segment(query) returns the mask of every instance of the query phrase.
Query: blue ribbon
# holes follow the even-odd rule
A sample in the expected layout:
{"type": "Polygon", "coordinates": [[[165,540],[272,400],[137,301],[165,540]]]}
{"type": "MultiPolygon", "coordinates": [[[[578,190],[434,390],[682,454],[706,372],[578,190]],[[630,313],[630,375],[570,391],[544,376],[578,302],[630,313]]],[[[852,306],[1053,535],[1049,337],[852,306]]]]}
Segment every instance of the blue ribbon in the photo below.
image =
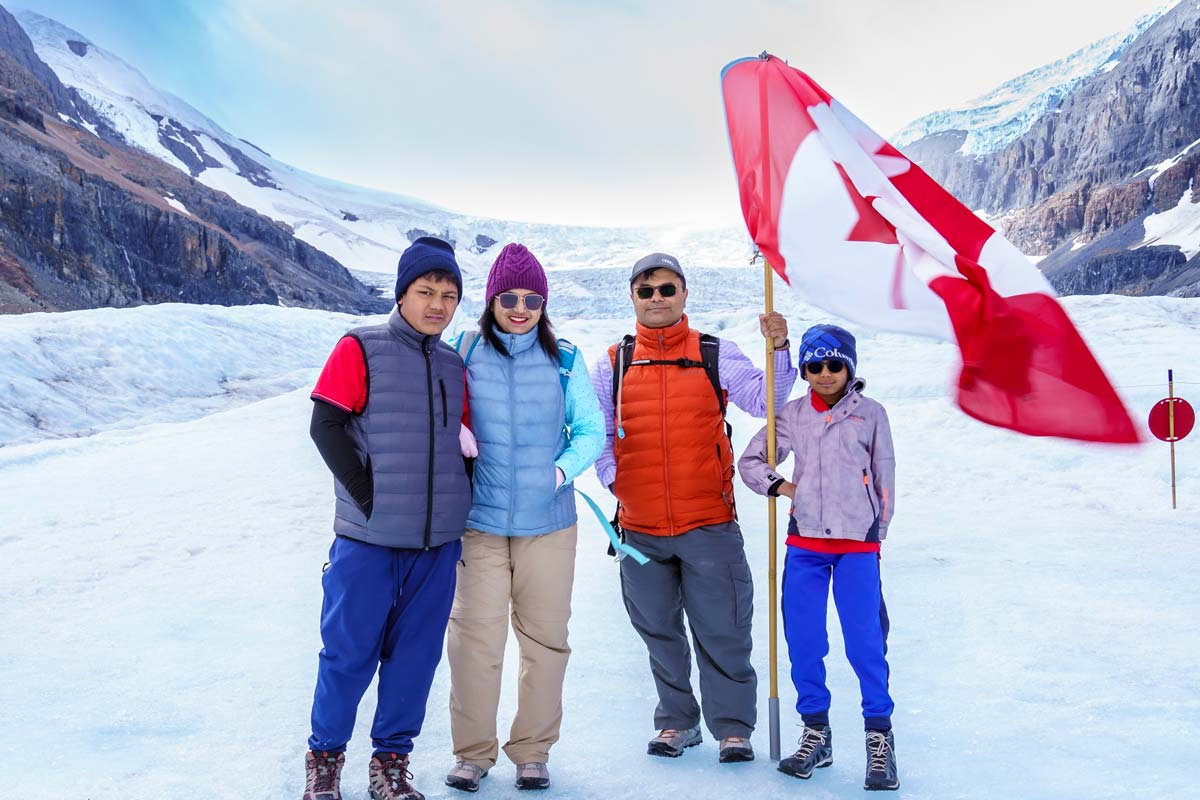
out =
{"type": "Polygon", "coordinates": [[[620,541],[612,526],[596,503],[587,495],[576,487],[575,491],[587,502],[599,521],[602,528],[608,537],[619,560],[627,555],[642,566],[650,560],[635,548],[620,541]]]}

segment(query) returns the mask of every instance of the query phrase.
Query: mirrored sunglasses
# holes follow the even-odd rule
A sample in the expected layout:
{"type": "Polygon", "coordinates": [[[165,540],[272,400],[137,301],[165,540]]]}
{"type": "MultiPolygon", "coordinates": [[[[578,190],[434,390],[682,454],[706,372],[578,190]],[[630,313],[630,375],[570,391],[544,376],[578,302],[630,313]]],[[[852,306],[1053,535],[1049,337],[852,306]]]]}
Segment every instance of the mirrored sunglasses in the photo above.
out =
{"type": "MultiPolygon", "coordinates": [[[[501,308],[508,310],[515,309],[523,297],[513,292],[503,292],[498,295],[501,308]]],[[[542,308],[544,301],[543,297],[535,293],[524,295],[523,299],[525,308],[530,311],[536,311],[542,308]]]]}
{"type": "Polygon", "coordinates": [[[805,363],[805,368],[809,374],[815,376],[821,374],[827,366],[831,374],[838,374],[844,369],[845,364],[838,360],[831,360],[829,361],[816,361],[805,363]]]}

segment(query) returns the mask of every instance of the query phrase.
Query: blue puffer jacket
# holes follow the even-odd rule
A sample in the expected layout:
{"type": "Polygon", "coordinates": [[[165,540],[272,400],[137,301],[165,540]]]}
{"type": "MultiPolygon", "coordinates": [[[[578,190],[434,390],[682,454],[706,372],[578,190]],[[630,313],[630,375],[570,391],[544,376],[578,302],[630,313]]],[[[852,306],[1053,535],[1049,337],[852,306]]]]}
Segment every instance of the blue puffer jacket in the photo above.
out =
{"type": "Polygon", "coordinates": [[[499,334],[511,357],[503,356],[481,337],[468,360],[468,386],[471,426],[480,447],[474,473],[473,500],[467,523],[470,528],[503,536],[529,536],[545,534],[572,526],[577,521],[572,481],[596,460],[604,443],[603,418],[581,354],[577,353],[565,396],[560,382],[559,363],[543,352],[535,330],[525,334],[499,334]],[[561,489],[555,490],[555,467],[561,468],[566,479],[561,489]]]}

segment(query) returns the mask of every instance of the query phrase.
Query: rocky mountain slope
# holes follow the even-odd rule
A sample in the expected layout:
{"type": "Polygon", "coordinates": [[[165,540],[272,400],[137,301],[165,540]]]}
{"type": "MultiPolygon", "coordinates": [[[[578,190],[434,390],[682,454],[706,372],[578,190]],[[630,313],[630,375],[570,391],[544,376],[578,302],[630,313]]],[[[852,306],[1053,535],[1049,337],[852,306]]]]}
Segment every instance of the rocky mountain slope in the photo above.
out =
{"type": "MultiPolygon", "coordinates": [[[[1106,57],[1090,53],[1098,63],[1014,137],[996,139],[994,148],[971,146],[972,131],[950,128],[935,130],[937,123],[917,127],[925,136],[904,145],[904,150],[960,199],[1000,223],[1009,239],[1027,254],[1045,257],[1040,264],[1060,292],[1200,295],[1200,197],[1192,188],[1200,163],[1200,4],[1184,1],[1135,27],[1136,35],[1115,38],[1117,49],[1106,57]]],[[[964,117],[943,115],[948,126],[964,117]]]]}
{"type": "Polygon", "coordinates": [[[132,146],[290,227],[297,237],[321,250],[352,270],[392,273],[399,253],[416,237],[429,232],[455,242],[470,285],[471,273],[486,272],[498,243],[521,240],[536,252],[549,269],[576,270],[627,266],[646,253],[658,249],[671,250],[687,263],[703,267],[745,266],[750,250],[744,227],[683,231],[648,228],[609,228],[516,222],[457,213],[402,194],[368,189],[314,175],[271,157],[269,142],[250,142],[231,133],[180,98],[160,89],[133,67],[78,32],[34,12],[21,11],[16,14],[40,56],[66,85],[78,91],[116,133],[132,146]]]}
{"type": "Polygon", "coordinates": [[[73,88],[64,86],[37,53],[16,18],[0,7],[0,312],[74,309],[176,301],[222,304],[268,303],[361,312],[381,311],[388,305],[329,256],[296,238],[289,229],[127,144],[123,136],[73,88]]]}

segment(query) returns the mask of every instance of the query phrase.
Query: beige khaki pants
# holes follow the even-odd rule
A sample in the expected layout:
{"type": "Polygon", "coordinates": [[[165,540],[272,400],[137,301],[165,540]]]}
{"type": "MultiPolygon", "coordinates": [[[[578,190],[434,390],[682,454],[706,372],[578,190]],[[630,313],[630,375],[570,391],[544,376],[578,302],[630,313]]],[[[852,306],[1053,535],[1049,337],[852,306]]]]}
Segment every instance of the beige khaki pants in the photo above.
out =
{"type": "Polygon", "coordinates": [[[511,606],[511,625],[519,643],[520,657],[517,711],[504,752],[513,763],[548,762],[549,748],[558,740],[562,715],[562,687],[570,650],[567,640],[578,526],[535,537],[505,537],[468,529],[463,539],[463,551],[457,574],[457,588],[447,633],[447,651],[451,674],[450,709],[452,741],[456,758],[489,771],[498,758],[497,719],[503,661],[511,606]]]}

